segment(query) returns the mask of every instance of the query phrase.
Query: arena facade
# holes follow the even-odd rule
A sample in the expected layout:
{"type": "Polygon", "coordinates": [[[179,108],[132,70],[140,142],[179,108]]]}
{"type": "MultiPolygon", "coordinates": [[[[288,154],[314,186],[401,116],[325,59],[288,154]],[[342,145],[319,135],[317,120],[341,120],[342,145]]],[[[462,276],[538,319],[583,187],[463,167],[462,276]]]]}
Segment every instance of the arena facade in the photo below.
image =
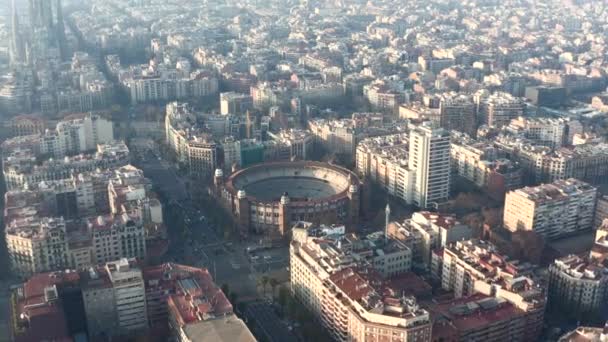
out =
{"type": "Polygon", "coordinates": [[[292,226],[299,221],[306,221],[316,223],[340,223],[350,227],[356,224],[360,215],[362,183],[356,175],[347,169],[327,163],[306,161],[295,161],[293,162],[279,162],[258,164],[232,173],[229,177],[225,178],[221,169],[216,170],[214,180],[214,191],[234,217],[242,235],[253,233],[260,234],[273,239],[288,237],[292,226]]]}

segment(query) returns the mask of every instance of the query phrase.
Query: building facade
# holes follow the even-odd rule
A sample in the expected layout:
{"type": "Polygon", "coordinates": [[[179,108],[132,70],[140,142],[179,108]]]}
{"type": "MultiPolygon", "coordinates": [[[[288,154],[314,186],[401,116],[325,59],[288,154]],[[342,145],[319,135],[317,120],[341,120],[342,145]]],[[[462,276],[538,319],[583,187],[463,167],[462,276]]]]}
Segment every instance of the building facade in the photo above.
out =
{"type": "Polygon", "coordinates": [[[513,232],[520,230],[533,231],[548,239],[553,239],[592,229],[593,227],[597,189],[586,183],[575,179],[568,179],[532,187],[526,187],[508,192],[506,196],[503,220],[504,227],[513,232]]]}

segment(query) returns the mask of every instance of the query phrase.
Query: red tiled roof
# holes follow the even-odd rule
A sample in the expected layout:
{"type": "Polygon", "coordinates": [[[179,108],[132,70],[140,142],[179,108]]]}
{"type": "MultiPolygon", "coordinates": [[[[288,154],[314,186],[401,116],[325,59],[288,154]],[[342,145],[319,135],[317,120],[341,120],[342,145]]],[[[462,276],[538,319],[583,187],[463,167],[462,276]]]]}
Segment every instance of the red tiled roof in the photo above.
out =
{"type": "MultiPolygon", "coordinates": [[[[53,286],[67,286],[76,285],[79,280],[79,274],[75,272],[52,272],[46,273],[36,274],[25,283],[23,287],[23,297],[18,299],[15,307],[10,310],[17,309],[13,317],[19,317],[23,314],[29,317],[29,325],[21,331],[13,331],[15,342],[37,342],[45,340],[50,340],[58,342],[68,341],[72,341],[68,329],[65,315],[59,299],[47,302],[45,298],[45,288],[53,286]]],[[[15,324],[11,323],[11,327],[15,324]]]]}

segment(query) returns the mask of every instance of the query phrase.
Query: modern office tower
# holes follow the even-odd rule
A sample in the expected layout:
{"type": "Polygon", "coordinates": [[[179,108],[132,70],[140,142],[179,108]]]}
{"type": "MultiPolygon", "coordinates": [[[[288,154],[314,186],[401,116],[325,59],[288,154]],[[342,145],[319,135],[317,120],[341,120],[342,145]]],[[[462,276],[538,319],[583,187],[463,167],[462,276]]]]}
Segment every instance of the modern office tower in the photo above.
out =
{"type": "Polygon", "coordinates": [[[448,93],[450,94],[445,94],[441,97],[439,106],[440,112],[440,123],[441,127],[448,131],[454,130],[469,134],[470,136],[474,136],[477,130],[476,119],[476,110],[474,102],[470,96],[454,93],[448,93]]]}
{"type": "Polygon", "coordinates": [[[426,122],[413,128],[410,133],[409,146],[409,156],[408,165],[410,170],[415,173],[415,179],[413,193],[413,203],[421,208],[436,207],[438,204],[447,200],[449,196],[450,186],[450,134],[442,128],[437,128],[428,122],[426,122]]]}
{"type": "Polygon", "coordinates": [[[315,227],[308,223],[300,222],[294,227],[290,251],[291,288],[295,297],[318,318],[321,324],[336,341],[394,341],[396,336],[400,341],[428,341],[431,337],[431,323],[429,313],[418,306],[414,297],[383,290],[388,283],[386,276],[391,276],[390,272],[383,276],[377,266],[389,270],[399,268],[405,271],[409,270],[409,249],[398,241],[384,238],[384,234],[380,234],[375,241],[361,240],[356,245],[351,241],[339,237],[340,233],[331,227],[315,227]]]}
{"type": "Polygon", "coordinates": [[[242,94],[233,92],[220,93],[220,111],[222,115],[235,114],[245,114],[249,110],[253,108],[253,100],[251,96],[246,94],[242,94]]]}
{"type": "Polygon", "coordinates": [[[549,288],[548,297],[550,306],[578,316],[597,313],[601,312],[608,298],[608,270],[600,261],[587,257],[582,257],[575,255],[571,255],[556,260],[549,268],[549,288]]]}
{"type": "Polygon", "coordinates": [[[586,183],[576,179],[569,179],[556,181],[549,184],[544,184],[534,187],[526,187],[508,192],[506,196],[503,223],[505,228],[513,232],[520,230],[535,232],[547,239],[554,239],[593,229],[597,189],[586,183]]]}
{"type": "Polygon", "coordinates": [[[524,103],[519,98],[515,97],[510,94],[501,92],[497,92],[493,94],[485,97],[479,98],[478,109],[478,113],[480,124],[485,124],[494,127],[501,127],[509,124],[511,120],[524,114],[524,103]]]}

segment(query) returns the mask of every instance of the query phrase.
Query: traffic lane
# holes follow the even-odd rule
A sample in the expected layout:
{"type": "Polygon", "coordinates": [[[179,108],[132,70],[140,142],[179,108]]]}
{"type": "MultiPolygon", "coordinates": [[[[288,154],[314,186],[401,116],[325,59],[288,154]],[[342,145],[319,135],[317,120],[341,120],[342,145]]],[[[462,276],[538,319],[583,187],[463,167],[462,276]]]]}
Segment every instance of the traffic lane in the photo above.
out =
{"type": "Polygon", "coordinates": [[[295,336],[280,319],[270,304],[257,302],[255,303],[250,303],[247,307],[245,314],[248,320],[250,320],[270,342],[295,342],[299,340],[295,336]]]}

